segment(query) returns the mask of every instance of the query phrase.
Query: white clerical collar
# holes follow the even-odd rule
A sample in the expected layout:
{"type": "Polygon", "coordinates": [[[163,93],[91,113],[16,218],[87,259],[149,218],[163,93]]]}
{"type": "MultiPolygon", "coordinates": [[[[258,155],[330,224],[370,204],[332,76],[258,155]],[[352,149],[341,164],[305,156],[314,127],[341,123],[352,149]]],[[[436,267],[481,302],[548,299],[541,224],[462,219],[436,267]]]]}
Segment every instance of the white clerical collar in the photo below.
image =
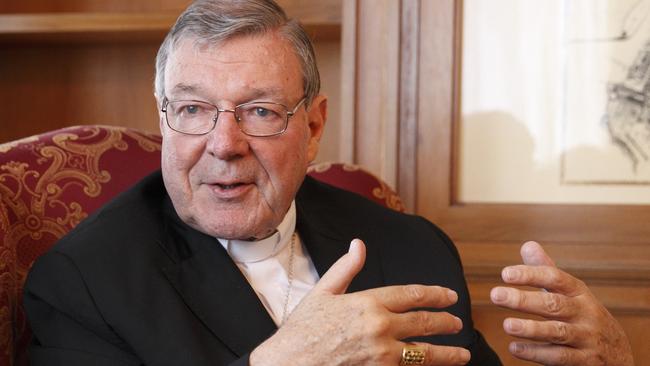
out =
{"type": "Polygon", "coordinates": [[[293,201],[283,220],[272,235],[264,239],[256,241],[252,241],[234,240],[217,238],[233,260],[238,263],[250,263],[262,261],[271,257],[278,253],[290,242],[296,226],[296,214],[295,201],[293,201]]]}

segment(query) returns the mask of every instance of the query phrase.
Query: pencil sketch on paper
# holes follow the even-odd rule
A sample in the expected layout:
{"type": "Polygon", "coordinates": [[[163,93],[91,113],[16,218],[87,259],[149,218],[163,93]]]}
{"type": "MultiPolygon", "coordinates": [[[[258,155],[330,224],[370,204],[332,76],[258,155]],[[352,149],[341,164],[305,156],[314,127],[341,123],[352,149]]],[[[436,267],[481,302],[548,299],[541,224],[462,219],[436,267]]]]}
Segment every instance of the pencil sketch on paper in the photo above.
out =
{"type": "Polygon", "coordinates": [[[650,37],[650,0],[575,0],[570,2],[568,25],[565,131],[562,176],[562,184],[650,184],[650,37]]]}
{"type": "Polygon", "coordinates": [[[635,172],[637,172],[640,165],[650,163],[650,38],[638,53],[635,62],[629,67],[625,81],[608,83],[608,98],[607,109],[604,119],[606,125],[614,143],[618,145],[629,158],[635,172]]]}

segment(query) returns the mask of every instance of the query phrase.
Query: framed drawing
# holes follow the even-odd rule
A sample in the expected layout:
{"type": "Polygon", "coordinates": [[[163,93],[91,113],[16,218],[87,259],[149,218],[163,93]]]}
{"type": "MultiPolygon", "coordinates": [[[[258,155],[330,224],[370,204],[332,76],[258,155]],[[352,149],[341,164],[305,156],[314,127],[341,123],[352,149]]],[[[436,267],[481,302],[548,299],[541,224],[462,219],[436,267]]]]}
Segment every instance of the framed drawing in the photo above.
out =
{"type": "Polygon", "coordinates": [[[463,4],[459,144],[458,200],[467,202],[630,204],[650,204],[650,0],[588,0],[538,1],[498,0],[491,1],[465,0],[463,4]]]}

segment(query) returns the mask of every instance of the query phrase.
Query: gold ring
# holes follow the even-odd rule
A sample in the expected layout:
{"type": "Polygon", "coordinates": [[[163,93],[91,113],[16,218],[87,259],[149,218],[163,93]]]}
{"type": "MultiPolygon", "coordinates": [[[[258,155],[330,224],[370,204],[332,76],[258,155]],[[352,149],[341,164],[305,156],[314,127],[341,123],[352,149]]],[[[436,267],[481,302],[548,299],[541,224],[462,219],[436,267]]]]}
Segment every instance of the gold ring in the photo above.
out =
{"type": "Polygon", "coordinates": [[[413,365],[423,365],[425,361],[425,351],[423,347],[417,346],[412,344],[408,344],[403,348],[401,357],[400,366],[413,365]]]}

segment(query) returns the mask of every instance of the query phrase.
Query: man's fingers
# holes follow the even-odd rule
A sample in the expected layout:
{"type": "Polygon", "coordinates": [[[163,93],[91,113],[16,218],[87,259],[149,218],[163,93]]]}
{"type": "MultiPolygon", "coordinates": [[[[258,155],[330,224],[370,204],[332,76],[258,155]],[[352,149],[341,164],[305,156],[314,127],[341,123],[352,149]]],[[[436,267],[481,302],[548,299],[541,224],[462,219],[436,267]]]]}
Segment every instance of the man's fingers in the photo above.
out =
{"type": "Polygon", "coordinates": [[[312,291],[317,292],[325,292],[333,294],[343,294],[347,289],[352,280],[362,268],[365,262],[366,252],[365,244],[359,239],[354,239],[351,243],[348,252],[336,261],[322,277],[318,282],[312,291]]]}
{"type": "Polygon", "coordinates": [[[444,308],[452,305],[457,302],[458,296],[455,291],[439,286],[415,285],[401,285],[399,286],[390,286],[371,289],[366,291],[367,294],[379,299],[380,303],[388,310],[395,313],[400,313],[408,311],[415,308],[429,307],[430,308],[444,308]]]}
{"type": "Polygon", "coordinates": [[[549,321],[539,321],[526,319],[508,318],[503,321],[503,327],[506,333],[512,336],[531,340],[560,345],[574,345],[579,342],[581,337],[576,330],[576,326],[560,321],[551,320],[549,321]]]}
{"type": "Polygon", "coordinates": [[[528,241],[521,246],[520,253],[524,264],[534,266],[550,266],[555,267],[555,263],[547,254],[544,250],[541,245],[536,242],[532,241],[528,241]]]}
{"type": "MultiPolygon", "coordinates": [[[[414,342],[407,344],[422,348],[425,353],[424,365],[431,366],[447,366],[464,365],[468,363],[471,357],[470,352],[466,349],[458,347],[432,345],[427,343],[414,342]]],[[[402,354],[402,349],[400,349],[395,351],[395,362],[390,364],[396,365],[400,365],[402,354]]],[[[402,343],[401,346],[406,346],[406,343],[402,343]]]]}
{"type": "Polygon", "coordinates": [[[546,289],[546,290],[563,294],[570,296],[576,296],[585,292],[586,288],[585,284],[581,281],[565,272],[555,267],[549,266],[538,266],[516,265],[507,267],[502,270],[502,278],[505,283],[515,285],[529,286],[546,289]]]}
{"type": "Polygon", "coordinates": [[[492,302],[499,306],[526,313],[538,315],[552,319],[567,319],[573,317],[577,308],[572,299],[561,294],[535,291],[525,291],[513,288],[505,287],[497,287],[492,289],[490,295],[492,302]]]}
{"type": "Polygon", "coordinates": [[[400,339],[422,336],[445,334],[454,334],[459,332],[463,326],[461,319],[446,312],[414,311],[399,314],[392,314],[390,320],[391,326],[395,328],[392,331],[395,338],[400,339]]]}
{"type": "Polygon", "coordinates": [[[564,346],[559,345],[516,342],[512,342],[509,346],[509,351],[516,357],[520,359],[531,361],[548,366],[570,366],[587,365],[583,359],[580,350],[564,346]]]}

